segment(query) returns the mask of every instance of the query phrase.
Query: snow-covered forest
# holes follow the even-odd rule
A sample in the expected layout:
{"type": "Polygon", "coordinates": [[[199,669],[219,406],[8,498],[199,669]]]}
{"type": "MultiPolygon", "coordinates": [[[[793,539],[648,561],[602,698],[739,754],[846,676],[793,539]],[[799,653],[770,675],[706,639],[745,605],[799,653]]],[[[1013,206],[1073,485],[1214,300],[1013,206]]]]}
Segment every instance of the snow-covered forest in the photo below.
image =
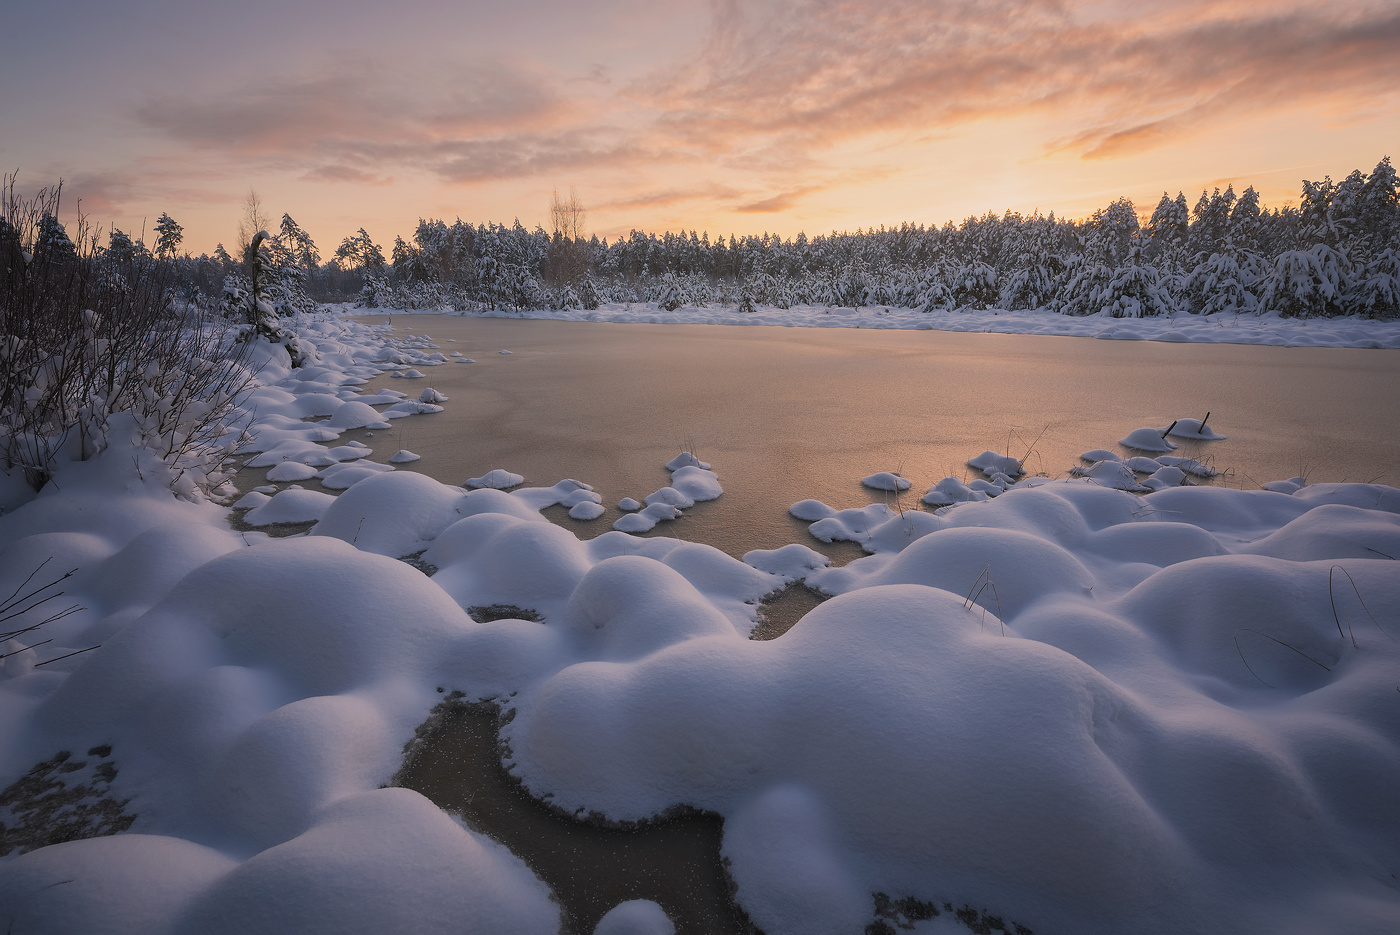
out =
{"type": "Polygon", "coordinates": [[[1357,169],[1341,181],[1304,181],[1297,206],[1263,207],[1254,188],[1202,191],[1193,208],[1184,194],[1164,195],[1144,222],[1132,202],[1122,197],[1083,219],[989,213],[940,227],[922,224],[787,238],[767,234],[710,238],[709,233],[637,231],[613,241],[586,234],[578,200],[554,204],[552,227],[423,219],[408,241],[399,236],[387,251],[362,228],[325,258],[309,234],[289,215],[262,225],[255,204],[232,254],[221,243],[212,256],[180,254],[181,227],[166,214],[158,221],[154,251],[115,228],[99,251],[122,262],[146,253],[166,264],[183,295],[202,307],[237,311],[251,287],[241,252],[261,225],[272,231],[263,261],[271,273],[268,302],[285,315],[323,301],[355,301],[366,307],[475,310],[590,309],[606,303],[654,303],[670,311],[683,306],[829,306],[934,309],[1043,309],[1072,316],[1102,313],[1131,319],[1175,313],[1266,312],[1299,317],[1354,315],[1391,318],[1400,315],[1400,207],[1395,170],[1386,156],[1369,175],[1357,169]]]}

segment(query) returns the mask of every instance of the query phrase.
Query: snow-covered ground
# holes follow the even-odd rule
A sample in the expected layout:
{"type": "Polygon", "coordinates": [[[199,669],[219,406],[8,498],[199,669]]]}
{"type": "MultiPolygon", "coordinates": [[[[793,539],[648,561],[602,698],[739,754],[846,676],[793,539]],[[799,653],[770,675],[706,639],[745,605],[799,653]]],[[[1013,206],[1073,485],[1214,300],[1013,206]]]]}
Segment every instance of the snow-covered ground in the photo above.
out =
{"type": "MultiPolygon", "coordinates": [[[[154,460],[129,449],[62,466],[50,488],[0,521],[0,628],[19,632],[69,607],[80,608],[0,644],[0,842],[0,920],[11,932],[557,932],[561,913],[543,881],[518,857],[405,788],[385,788],[416,728],[448,691],[505,705],[511,771],[561,810],[635,821],[684,804],[720,813],[737,902],[766,933],[860,932],[891,905],[942,911],[912,931],[965,931],[946,907],[966,907],[1038,933],[1387,933],[1400,926],[1400,490],[1379,485],[1278,483],[1272,491],[1184,485],[1192,466],[1124,447],[1086,453],[1081,479],[1025,478],[1008,458],[968,451],[985,480],[935,484],[937,512],[793,503],[815,538],[856,540],[867,554],[839,568],[801,542],[735,559],[704,545],[613,530],[586,541],[539,512],[558,503],[584,524],[602,499],[584,479],[526,488],[501,464],[469,490],[364,459],[386,419],[421,418],[460,401],[356,389],[383,370],[424,371],[452,359],[429,343],[354,321],[301,322],[320,360],[296,372],[273,360],[242,412],[253,439],[246,470],[271,483],[242,497],[236,532],[227,507],[175,499],[154,460]],[[751,641],[761,598],[797,580],[832,596],[774,641],[751,641]],[[537,618],[474,623],[466,607],[518,606],[537,618]],[[307,535],[274,539],[276,523],[314,523],[307,535]],[[77,839],[26,850],[60,826],[77,839]],[[315,474],[336,496],[302,487],[315,474]]],[[[652,524],[722,492],[725,467],[682,454],[669,464],[673,483],[627,505],[652,524]]],[[[1262,341],[1396,344],[1395,323],[1273,321],[1262,341]]],[[[670,925],[654,904],[631,902],[606,916],[598,932],[667,932],[670,925]]],[[[1170,323],[1057,319],[1042,326],[1142,329],[1170,323]]],[[[871,321],[954,322],[953,316],[863,312],[871,321]]],[[[1166,427],[1121,426],[1124,440],[1171,437],[1166,427]]]]}
{"type": "MultiPolygon", "coordinates": [[[[1074,317],[1043,310],[936,310],[925,312],[904,308],[875,306],[859,307],[796,306],[786,309],[759,305],[753,313],[740,313],[734,306],[684,306],[670,311],[651,303],[608,303],[595,310],[575,309],[473,312],[415,309],[410,314],[465,314],[486,317],[636,323],[755,325],[802,327],[926,330],[1094,337],[1099,339],[1321,347],[1400,348],[1400,320],[1378,320],[1354,316],[1328,319],[1284,318],[1275,313],[1260,314],[1227,312],[1203,316],[1186,313],[1146,318],[1114,318],[1105,313],[1074,317]]],[[[393,315],[394,309],[367,309],[347,303],[331,307],[346,315],[393,315]]]]}

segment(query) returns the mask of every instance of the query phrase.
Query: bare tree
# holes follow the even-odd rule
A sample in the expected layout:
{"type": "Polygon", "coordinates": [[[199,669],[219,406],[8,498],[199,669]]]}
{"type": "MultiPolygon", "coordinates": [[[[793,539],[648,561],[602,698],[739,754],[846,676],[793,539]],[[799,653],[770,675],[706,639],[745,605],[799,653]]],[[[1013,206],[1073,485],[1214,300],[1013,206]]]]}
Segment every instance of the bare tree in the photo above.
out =
{"type": "Polygon", "coordinates": [[[551,213],[554,233],[568,240],[578,241],[584,238],[585,233],[586,211],[578,197],[575,189],[571,186],[567,202],[561,199],[557,190],[552,194],[551,213]]]}
{"type": "Polygon", "coordinates": [[[238,228],[238,255],[245,263],[250,262],[249,249],[257,233],[268,229],[271,223],[263,208],[260,198],[254,189],[250,188],[244,202],[238,228]]]}
{"type": "Polygon", "coordinates": [[[585,238],[586,211],[578,197],[576,190],[571,187],[567,201],[561,198],[557,190],[552,193],[551,216],[553,230],[551,256],[551,266],[556,278],[563,283],[575,284],[581,281],[588,272],[588,250],[585,238]]]}

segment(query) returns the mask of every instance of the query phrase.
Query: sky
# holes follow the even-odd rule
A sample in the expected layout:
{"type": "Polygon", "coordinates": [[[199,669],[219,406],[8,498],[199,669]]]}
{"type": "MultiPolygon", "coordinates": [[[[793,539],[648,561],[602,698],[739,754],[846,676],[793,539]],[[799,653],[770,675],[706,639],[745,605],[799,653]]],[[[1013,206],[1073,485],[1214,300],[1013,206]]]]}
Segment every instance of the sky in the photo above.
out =
{"type": "Polygon", "coordinates": [[[577,192],[590,232],[613,239],[632,230],[795,235],[914,223],[933,224],[1006,210],[1084,217],[1122,196],[1149,213],[1162,194],[1253,184],[1266,205],[1296,204],[1302,180],[1370,171],[1384,155],[1400,158],[1400,1],[1060,0],[682,1],[564,0],[243,1],[217,4],[184,0],[72,1],[15,5],[4,14],[9,40],[0,69],[0,169],[18,173],[21,192],[62,180],[65,208],[139,236],[165,211],[185,227],[185,248],[197,254],[235,243],[240,212],[251,189],[273,221],[289,212],[327,254],[360,226],[387,249],[426,217],[550,226],[551,193],[577,192]]]}

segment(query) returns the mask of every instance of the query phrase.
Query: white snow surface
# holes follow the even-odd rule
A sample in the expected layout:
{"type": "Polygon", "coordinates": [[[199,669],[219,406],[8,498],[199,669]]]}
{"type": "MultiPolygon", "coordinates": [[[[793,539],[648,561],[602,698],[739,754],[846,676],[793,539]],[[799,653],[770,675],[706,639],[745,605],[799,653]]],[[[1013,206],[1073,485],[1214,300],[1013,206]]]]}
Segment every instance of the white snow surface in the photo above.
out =
{"type": "MultiPolygon", "coordinates": [[[[515,856],[404,788],[383,788],[443,686],[507,704],[511,772],[561,809],[637,821],[682,804],[720,813],[738,903],[767,934],[861,931],[872,919],[872,893],[978,907],[1041,933],[1394,932],[1400,924],[1400,692],[1400,490],[1375,484],[1282,484],[1290,492],[1175,486],[1140,496],[1084,480],[1030,478],[935,513],[802,502],[790,508],[819,540],[852,539],[870,554],[838,567],[801,543],[732,558],[707,545],[609,532],[587,541],[540,515],[545,506],[602,502],[587,484],[463,491],[409,471],[371,473],[328,502],[310,536],[282,539],[228,528],[228,508],[176,500],[141,453],[115,451],[61,467],[59,482],[0,519],[0,594],[11,594],[35,568],[75,571],[61,586],[78,611],[42,628],[51,644],[26,650],[7,640],[0,678],[0,786],[57,752],[111,744],[115,791],[138,818],[128,833],[59,844],[0,859],[0,914],[16,932],[557,932],[561,917],[544,884],[515,856]],[[750,641],[758,599],[797,579],[832,596],[776,640],[750,641]],[[464,607],[502,603],[535,609],[544,621],[472,622],[464,607]],[[432,577],[394,558],[421,553],[432,577]],[[35,664],[100,642],[100,648],[36,668],[35,664]]],[[[320,361],[314,370],[271,369],[244,407],[266,465],[310,463],[338,431],[304,418],[339,414],[384,361],[432,366],[427,346],[357,322],[299,322],[320,361]]],[[[598,932],[666,932],[669,922],[654,904],[623,903],[599,924],[598,932]]],[[[693,500],[720,493],[717,476],[699,463],[676,465],[669,488],[693,500]]],[[[263,499],[246,516],[320,501],[292,488],[263,499]]],[[[338,476],[363,467],[326,455],[338,476]]],[[[641,512],[677,509],[662,497],[641,512]]]]}

